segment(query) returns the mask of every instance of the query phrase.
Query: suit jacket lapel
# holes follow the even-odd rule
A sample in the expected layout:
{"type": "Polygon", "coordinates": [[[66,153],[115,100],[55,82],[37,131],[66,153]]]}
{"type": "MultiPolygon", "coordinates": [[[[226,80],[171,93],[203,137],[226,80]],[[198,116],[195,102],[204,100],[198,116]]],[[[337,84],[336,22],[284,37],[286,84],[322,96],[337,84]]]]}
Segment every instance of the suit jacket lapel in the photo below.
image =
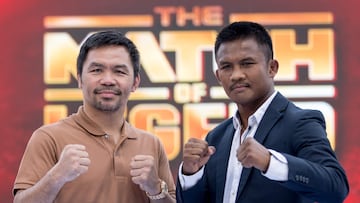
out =
{"type": "Polygon", "coordinates": [[[263,144],[264,141],[267,136],[271,130],[271,129],[277,122],[282,116],[287,106],[289,101],[279,93],[278,93],[273,100],[266,111],[259,125],[255,134],[254,137],[259,143],[263,144]]]}
{"type": "Polygon", "coordinates": [[[224,133],[224,138],[222,139],[220,144],[216,152],[217,153],[219,158],[217,163],[216,164],[216,176],[217,185],[216,189],[217,197],[217,201],[215,202],[221,202],[223,201],[223,197],[225,185],[229,156],[231,148],[231,144],[233,139],[234,131],[235,133],[234,127],[231,123],[226,129],[224,133]]]}
{"type": "MultiPolygon", "coordinates": [[[[288,103],[288,100],[279,93],[277,93],[277,94],[269,106],[264,115],[260,123],[254,136],[254,137],[259,143],[263,144],[266,137],[269,133],[271,129],[275,124],[282,116],[282,115],[285,110],[288,103]]],[[[238,200],[240,196],[244,189],[249,176],[253,170],[257,170],[258,169],[250,168],[243,168],[239,185],[237,194],[237,198],[238,200]]]]}

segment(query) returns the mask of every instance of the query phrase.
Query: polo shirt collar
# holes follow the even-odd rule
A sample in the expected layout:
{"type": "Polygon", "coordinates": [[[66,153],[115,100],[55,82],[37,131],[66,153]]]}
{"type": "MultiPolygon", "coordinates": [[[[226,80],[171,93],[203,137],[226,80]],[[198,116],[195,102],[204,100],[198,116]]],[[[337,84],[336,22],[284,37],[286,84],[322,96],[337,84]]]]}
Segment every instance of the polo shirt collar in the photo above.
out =
{"type": "MultiPolygon", "coordinates": [[[[82,106],[80,106],[77,113],[75,114],[74,115],[74,119],[77,124],[85,130],[92,135],[99,137],[101,136],[105,136],[106,134],[106,132],[96,123],[84,112],[84,107],[82,106]]],[[[125,121],[121,129],[121,134],[122,136],[126,136],[129,138],[134,138],[136,137],[134,133],[130,133],[131,129],[130,124],[125,121]]]]}

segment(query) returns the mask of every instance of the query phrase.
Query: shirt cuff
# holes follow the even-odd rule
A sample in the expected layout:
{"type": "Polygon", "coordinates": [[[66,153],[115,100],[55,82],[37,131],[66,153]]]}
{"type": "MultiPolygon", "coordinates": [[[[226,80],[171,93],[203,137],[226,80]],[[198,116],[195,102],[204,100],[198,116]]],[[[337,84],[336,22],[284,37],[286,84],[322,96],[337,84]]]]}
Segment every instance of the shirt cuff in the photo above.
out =
{"type": "Polygon", "coordinates": [[[272,180],[279,181],[287,181],[288,179],[288,171],[289,171],[288,167],[288,163],[286,158],[280,153],[276,151],[269,149],[270,154],[271,154],[269,166],[267,171],[265,172],[267,173],[263,173],[264,176],[272,180]]]}
{"type": "Polygon", "coordinates": [[[192,187],[202,178],[204,171],[204,167],[202,167],[199,171],[192,175],[186,175],[182,174],[182,169],[183,163],[181,163],[179,167],[178,174],[179,180],[182,190],[186,190],[192,187]]]}

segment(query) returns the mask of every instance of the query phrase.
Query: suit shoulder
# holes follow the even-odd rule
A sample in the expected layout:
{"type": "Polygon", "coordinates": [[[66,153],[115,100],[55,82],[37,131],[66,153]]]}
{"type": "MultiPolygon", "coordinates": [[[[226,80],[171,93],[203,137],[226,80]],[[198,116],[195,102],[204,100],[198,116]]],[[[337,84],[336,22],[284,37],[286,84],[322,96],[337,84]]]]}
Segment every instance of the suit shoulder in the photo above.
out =
{"type": "Polygon", "coordinates": [[[323,115],[321,111],[316,109],[304,108],[302,108],[291,102],[290,101],[289,109],[288,107],[289,111],[288,112],[292,114],[296,117],[316,117],[323,118],[323,115]]]}
{"type": "Polygon", "coordinates": [[[325,126],[325,119],[323,114],[320,110],[307,108],[302,108],[298,106],[291,102],[290,102],[284,114],[284,119],[289,123],[294,123],[301,124],[310,122],[314,122],[318,123],[323,126],[325,126]]]}

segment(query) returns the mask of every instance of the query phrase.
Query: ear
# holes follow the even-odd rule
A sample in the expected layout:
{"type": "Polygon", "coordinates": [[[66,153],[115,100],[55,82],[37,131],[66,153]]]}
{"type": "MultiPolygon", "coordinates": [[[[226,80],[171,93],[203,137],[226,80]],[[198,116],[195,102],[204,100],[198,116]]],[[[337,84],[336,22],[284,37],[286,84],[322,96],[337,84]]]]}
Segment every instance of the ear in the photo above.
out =
{"type": "Polygon", "coordinates": [[[135,77],[134,81],[131,91],[134,92],[135,92],[135,91],[139,86],[141,79],[140,78],[140,74],[139,74],[135,77]]]}
{"type": "Polygon", "coordinates": [[[222,83],[219,76],[219,71],[220,70],[216,69],[215,74],[215,76],[219,84],[222,85],[222,83]]]}
{"type": "Polygon", "coordinates": [[[278,71],[279,65],[277,60],[273,59],[271,61],[270,59],[268,72],[270,77],[273,78],[274,78],[278,71]]]}
{"type": "Polygon", "coordinates": [[[77,76],[78,88],[80,88],[81,90],[82,86],[82,82],[81,77],[78,73],[77,76]]]}

